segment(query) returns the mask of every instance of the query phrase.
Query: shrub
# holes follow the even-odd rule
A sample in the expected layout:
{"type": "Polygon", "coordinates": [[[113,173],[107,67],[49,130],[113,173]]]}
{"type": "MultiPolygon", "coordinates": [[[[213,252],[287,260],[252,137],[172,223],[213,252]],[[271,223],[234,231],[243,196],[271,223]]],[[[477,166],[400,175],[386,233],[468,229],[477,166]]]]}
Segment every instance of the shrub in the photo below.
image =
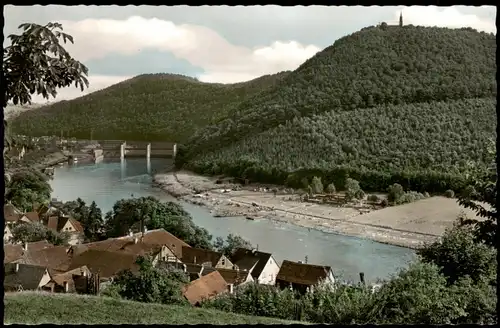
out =
{"type": "Polygon", "coordinates": [[[396,183],[395,183],[388,188],[388,201],[392,203],[398,203],[400,198],[404,195],[404,190],[402,186],[400,184],[396,183]]]}
{"type": "Polygon", "coordinates": [[[376,195],[370,194],[372,195],[368,195],[367,200],[371,202],[379,202],[379,200],[380,200],[378,196],[376,195]]]}
{"type": "Polygon", "coordinates": [[[334,194],[336,191],[335,185],[332,183],[331,183],[327,186],[326,191],[326,192],[330,194],[334,194]]]}
{"type": "Polygon", "coordinates": [[[445,197],[449,198],[453,198],[455,195],[455,194],[453,190],[452,190],[449,189],[445,191],[445,197]]]}
{"type": "Polygon", "coordinates": [[[323,193],[324,188],[322,183],[321,178],[314,176],[316,177],[313,177],[311,184],[312,189],[314,194],[319,194],[323,193]]]}
{"type": "Polygon", "coordinates": [[[389,204],[388,200],[384,198],[383,200],[382,198],[381,205],[383,207],[387,207],[389,204]]]}

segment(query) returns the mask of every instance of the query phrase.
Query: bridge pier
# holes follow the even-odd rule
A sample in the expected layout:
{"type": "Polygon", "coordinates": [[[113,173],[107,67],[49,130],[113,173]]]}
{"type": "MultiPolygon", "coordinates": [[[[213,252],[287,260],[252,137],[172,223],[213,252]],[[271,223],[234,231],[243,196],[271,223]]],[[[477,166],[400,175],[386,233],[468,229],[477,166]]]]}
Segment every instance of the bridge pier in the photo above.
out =
{"type": "Polygon", "coordinates": [[[151,144],[150,142],[147,146],[146,152],[146,156],[148,160],[148,164],[149,162],[149,160],[151,156],[151,144]]]}
{"type": "Polygon", "coordinates": [[[124,157],[122,157],[120,162],[121,166],[121,180],[125,179],[126,177],[126,166],[125,162],[126,164],[124,157]]]}
{"type": "Polygon", "coordinates": [[[173,157],[175,160],[177,149],[177,144],[174,144],[173,147],[173,157]]]}
{"type": "Polygon", "coordinates": [[[121,144],[120,149],[120,159],[124,159],[125,158],[125,154],[126,142],[125,142],[121,144]]]}
{"type": "Polygon", "coordinates": [[[151,162],[150,157],[147,157],[147,171],[148,175],[151,175],[151,162]]]}

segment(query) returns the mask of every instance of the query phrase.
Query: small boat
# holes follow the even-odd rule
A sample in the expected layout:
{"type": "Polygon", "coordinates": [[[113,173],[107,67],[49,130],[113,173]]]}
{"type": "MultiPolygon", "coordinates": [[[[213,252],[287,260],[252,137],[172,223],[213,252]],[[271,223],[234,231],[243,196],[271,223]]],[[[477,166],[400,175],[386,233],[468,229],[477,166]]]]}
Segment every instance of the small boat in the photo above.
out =
{"type": "Polygon", "coordinates": [[[255,218],[248,216],[246,218],[247,220],[251,220],[254,221],[255,219],[255,218]]]}

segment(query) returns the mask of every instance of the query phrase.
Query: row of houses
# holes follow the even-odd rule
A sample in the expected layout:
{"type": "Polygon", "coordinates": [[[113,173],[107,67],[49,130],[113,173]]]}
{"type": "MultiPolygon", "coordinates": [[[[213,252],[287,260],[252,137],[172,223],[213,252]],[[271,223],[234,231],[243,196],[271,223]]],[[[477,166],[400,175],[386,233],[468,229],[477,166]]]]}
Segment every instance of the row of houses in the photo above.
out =
{"type": "Polygon", "coordinates": [[[303,292],[310,290],[321,281],[333,284],[334,276],[330,267],[313,265],[285,260],[280,266],[271,254],[253,249],[237,249],[229,256],[210,250],[194,248],[162,229],[146,231],[139,233],[131,233],[124,237],[108,239],[103,241],[65,246],[54,246],[45,241],[34,243],[4,245],[5,255],[4,261],[6,273],[4,285],[5,289],[10,291],[34,289],[56,292],[85,293],[96,293],[112,282],[114,277],[123,269],[138,273],[139,267],[136,262],[138,257],[147,255],[152,259],[153,265],[159,268],[170,269],[175,268],[184,271],[190,279],[190,283],[183,287],[183,295],[192,305],[197,305],[204,299],[214,297],[223,293],[230,293],[246,284],[253,283],[279,286],[283,288],[291,288],[303,292]]]}
{"type": "Polygon", "coordinates": [[[4,217],[5,219],[3,244],[12,242],[12,229],[15,225],[20,223],[31,224],[42,224],[49,229],[59,233],[66,232],[70,235],[69,244],[74,245],[83,242],[84,238],[84,230],[82,225],[75,219],[61,211],[62,203],[55,200],[51,204],[38,206],[35,205],[31,211],[27,212],[23,212],[18,209],[11,203],[4,205],[4,217]]]}

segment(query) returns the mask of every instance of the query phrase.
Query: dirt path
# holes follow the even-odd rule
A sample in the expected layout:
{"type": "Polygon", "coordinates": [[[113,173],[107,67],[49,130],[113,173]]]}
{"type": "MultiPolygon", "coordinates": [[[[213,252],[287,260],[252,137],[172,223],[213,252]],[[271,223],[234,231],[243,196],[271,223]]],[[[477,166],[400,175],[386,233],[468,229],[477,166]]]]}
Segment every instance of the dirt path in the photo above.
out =
{"type": "Polygon", "coordinates": [[[209,208],[214,216],[223,216],[227,217],[242,216],[253,220],[264,219],[285,222],[304,227],[334,233],[370,239],[378,242],[410,248],[418,248],[422,243],[434,241],[440,237],[447,227],[451,227],[462,209],[455,200],[441,197],[434,197],[413,203],[374,211],[362,215],[358,209],[347,207],[338,207],[327,205],[302,202],[291,195],[275,195],[271,192],[262,191],[262,187],[257,191],[246,189],[242,190],[241,186],[230,184],[215,184],[215,178],[204,177],[187,172],[180,171],[176,173],[159,174],[154,177],[155,183],[166,192],[184,201],[209,208]]]}

